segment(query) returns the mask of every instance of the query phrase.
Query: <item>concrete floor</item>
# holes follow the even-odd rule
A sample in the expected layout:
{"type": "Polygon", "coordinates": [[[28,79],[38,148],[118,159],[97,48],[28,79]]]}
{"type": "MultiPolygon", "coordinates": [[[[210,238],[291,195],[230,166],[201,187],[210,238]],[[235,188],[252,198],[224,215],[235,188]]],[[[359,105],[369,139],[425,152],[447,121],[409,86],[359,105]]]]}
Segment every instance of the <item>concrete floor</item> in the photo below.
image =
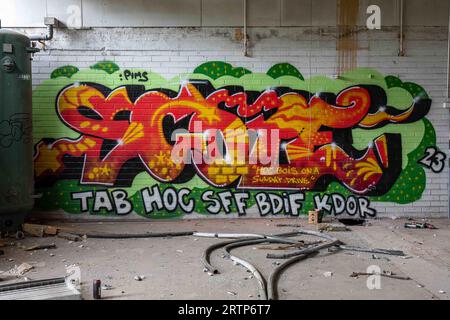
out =
{"type": "MultiPolygon", "coordinates": [[[[64,276],[66,265],[79,264],[82,272],[82,294],[84,299],[92,299],[92,281],[99,278],[103,284],[111,285],[113,290],[103,291],[103,299],[189,299],[252,300],[257,299],[257,283],[243,267],[234,266],[232,262],[221,257],[224,252],[220,249],[213,254],[212,262],[222,273],[211,277],[204,273],[200,258],[205,248],[209,245],[222,240],[190,237],[126,240],[102,240],[88,239],[81,243],[55,238],[29,238],[19,241],[12,239],[6,240],[16,242],[15,246],[2,248],[5,254],[0,257],[0,278],[5,278],[2,273],[26,261],[35,267],[24,276],[32,280],[64,276]],[[55,243],[58,248],[45,251],[25,252],[20,246],[55,243]],[[146,278],[140,282],[134,280],[135,275],[142,275],[146,278]]],[[[378,255],[376,260],[371,254],[346,252],[330,253],[326,251],[315,257],[292,266],[283,273],[279,282],[280,299],[449,299],[450,287],[450,221],[445,219],[428,220],[440,229],[403,229],[404,219],[372,220],[371,225],[350,227],[351,232],[333,232],[332,234],[347,244],[351,245],[403,250],[409,258],[378,255]],[[367,277],[351,278],[351,272],[365,272],[370,265],[378,265],[381,269],[412,278],[412,280],[400,280],[381,277],[381,289],[369,290],[366,284],[367,277]],[[325,277],[324,272],[333,272],[332,277],[325,277]]],[[[229,220],[189,220],[146,222],[118,222],[52,223],[59,226],[72,227],[87,231],[125,233],[135,233],[177,231],[234,232],[275,234],[292,231],[293,227],[277,227],[276,224],[301,224],[306,229],[317,229],[303,220],[278,219],[274,220],[255,219],[229,220]]],[[[266,278],[275,267],[274,260],[265,259],[268,250],[258,249],[261,245],[237,249],[233,253],[248,260],[260,269],[266,278]]],[[[9,283],[12,279],[4,279],[3,283],[9,283]]]]}

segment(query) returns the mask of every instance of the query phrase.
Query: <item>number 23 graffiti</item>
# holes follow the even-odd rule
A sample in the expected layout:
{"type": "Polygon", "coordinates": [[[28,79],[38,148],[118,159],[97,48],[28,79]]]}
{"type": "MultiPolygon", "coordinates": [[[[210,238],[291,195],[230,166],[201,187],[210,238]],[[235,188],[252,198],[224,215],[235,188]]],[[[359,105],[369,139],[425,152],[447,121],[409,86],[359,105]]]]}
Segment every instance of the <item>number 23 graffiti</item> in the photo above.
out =
{"type": "Polygon", "coordinates": [[[442,172],[445,166],[445,162],[447,157],[446,154],[440,151],[435,147],[428,147],[425,151],[425,156],[417,162],[420,164],[431,170],[435,173],[439,173],[442,172]]]}

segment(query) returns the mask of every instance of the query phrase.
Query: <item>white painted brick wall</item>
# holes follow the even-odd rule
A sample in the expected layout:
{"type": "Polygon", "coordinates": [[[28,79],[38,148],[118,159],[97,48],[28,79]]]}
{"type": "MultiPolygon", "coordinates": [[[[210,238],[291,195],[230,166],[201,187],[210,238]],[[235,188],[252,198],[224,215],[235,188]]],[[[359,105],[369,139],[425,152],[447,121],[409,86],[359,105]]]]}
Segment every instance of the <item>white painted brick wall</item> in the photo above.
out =
{"type": "MultiPolygon", "coordinates": [[[[289,62],[296,66],[306,78],[317,75],[331,76],[336,73],[336,51],[335,39],[332,35],[320,36],[317,28],[312,33],[306,28],[277,28],[273,29],[253,28],[249,29],[251,57],[243,57],[243,44],[233,40],[234,28],[166,28],[100,29],[73,31],[57,29],[54,41],[49,42],[45,51],[35,55],[33,66],[33,86],[48,78],[53,69],[70,63],[80,68],[87,68],[96,61],[108,59],[114,61],[122,68],[135,68],[148,69],[168,77],[191,71],[200,64],[209,60],[222,60],[237,66],[245,67],[255,72],[265,72],[274,64],[280,62],[289,62]]],[[[375,68],[383,73],[397,75],[403,80],[415,82],[424,87],[434,101],[427,118],[431,120],[436,130],[438,144],[442,151],[448,151],[449,127],[449,112],[441,107],[445,100],[446,84],[447,40],[446,28],[407,28],[405,35],[406,57],[398,57],[398,33],[396,29],[386,29],[381,31],[361,32],[359,36],[358,66],[375,68]]],[[[438,175],[427,170],[427,187],[421,200],[409,205],[402,205],[391,203],[372,203],[380,216],[425,216],[439,217],[448,215],[448,167],[438,175]]],[[[333,29],[324,30],[324,34],[333,34],[333,29]]]]}

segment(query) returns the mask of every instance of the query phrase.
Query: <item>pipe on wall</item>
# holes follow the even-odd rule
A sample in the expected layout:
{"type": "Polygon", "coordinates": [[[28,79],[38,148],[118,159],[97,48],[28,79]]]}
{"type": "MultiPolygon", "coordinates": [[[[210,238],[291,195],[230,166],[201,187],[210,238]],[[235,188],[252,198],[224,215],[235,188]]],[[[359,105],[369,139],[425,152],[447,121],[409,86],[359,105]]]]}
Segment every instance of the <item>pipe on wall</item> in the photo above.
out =
{"type": "MultiPolygon", "coordinates": [[[[450,4],[449,6],[449,14],[448,33],[448,52],[447,71],[447,97],[446,101],[445,106],[448,110],[448,105],[450,105],[450,4]]],[[[449,191],[448,189],[449,197],[449,203],[450,205],[450,184],[449,187],[449,191]]],[[[448,218],[450,219],[450,207],[449,205],[448,218]]],[[[450,168],[450,155],[449,157],[449,161],[448,164],[450,168]]],[[[449,171],[449,180],[450,178],[450,169],[449,171]]],[[[450,147],[450,139],[449,141],[449,149],[450,147]]],[[[450,154],[450,149],[449,151],[449,156],[450,154]]]]}
{"type": "Polygon", "coordinates": [[[448,33],[448,53],[447,70],[447,102],[450,102],[450,4],[449,6],[449,14],[448,33]]]}
{"type": "Polygon", "coordinates": [[[54,33],[54,28],[57,24],[57,19],[52,17],[46,17],[44,20],[44,24],[46,25],[47,31],[45,35],[33,35],[29,36],[30,40],[33,41],[49,41],[53,39],[54,33]]]}
{"type": "Polygon", "coordinates": [[[400,26],[399,45],[399,56],[403,56],[405,55],[404,48],[404,7],[404,2],[403,0],[399,0],[399,14],[400,26]]]}
{"type": "Polygon", "coordinates": [[[249,56],[248,51],[248,42],[249,42],[247,30],[247,0],[244,0],[244,6],[243,10],[244,18],[244,28],[243,26],[244,32],[244,56],[247,57],[249,56]]]}
{"type": "Polygon", "coordinates": [[[54,30],[53,25],[47,25],[47,31],[46,35],[31,35],[30,38],[31,41],[49,41],[53,39],[54,34],[54,30]]]}

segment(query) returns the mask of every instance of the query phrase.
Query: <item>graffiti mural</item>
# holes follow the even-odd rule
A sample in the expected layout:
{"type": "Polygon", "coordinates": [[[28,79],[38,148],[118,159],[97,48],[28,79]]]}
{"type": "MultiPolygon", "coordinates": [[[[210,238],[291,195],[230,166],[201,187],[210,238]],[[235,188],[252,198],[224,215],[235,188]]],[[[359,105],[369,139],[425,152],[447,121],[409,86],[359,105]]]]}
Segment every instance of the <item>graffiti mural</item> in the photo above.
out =
{"type": "Polygon", "coordinates": [[[31,115],[26,113],[15,113],[7,120],[0,121],[0,146],[4,148],[9,148],[15,143],[21,142],[26,143],[30,143],[31,139],[32,133],[31,115]]]}
{"type": "Polygon", "coordinates": [[[52,72],[52,79],[45,82],[35,90],[35,108],[44,110],[44,115],[35,120],[35,185],[44,195],[39,204],[44,209],[62,208],[70,213],[110,214],[125,215],[133,212],[147,217],[162,218],[194,214],[236,214],[244,217],[252,210],[262,216],[285,214],[296,216],[315,208],[336,215],[345,214],[372,217],[377,214],[370,202],[388,201],[408,204],[419,199],[425,187],[425,170],[439,172],[446,156],[436,148],[434,128],[425,117],[430,110],[431,100],[422,87],[391,76],[386,77],[373,70],[361,69],[349,74],[346,81],[317,78],[306,80],[296,68],[289,64],[277,64],[263,75],[220,62],[209,62],[200,66],[191,74],[167,80],[152,72],[139,70],[121,70],[116,64],[106,61],[82,71],[70,65],[52,72]]]}

